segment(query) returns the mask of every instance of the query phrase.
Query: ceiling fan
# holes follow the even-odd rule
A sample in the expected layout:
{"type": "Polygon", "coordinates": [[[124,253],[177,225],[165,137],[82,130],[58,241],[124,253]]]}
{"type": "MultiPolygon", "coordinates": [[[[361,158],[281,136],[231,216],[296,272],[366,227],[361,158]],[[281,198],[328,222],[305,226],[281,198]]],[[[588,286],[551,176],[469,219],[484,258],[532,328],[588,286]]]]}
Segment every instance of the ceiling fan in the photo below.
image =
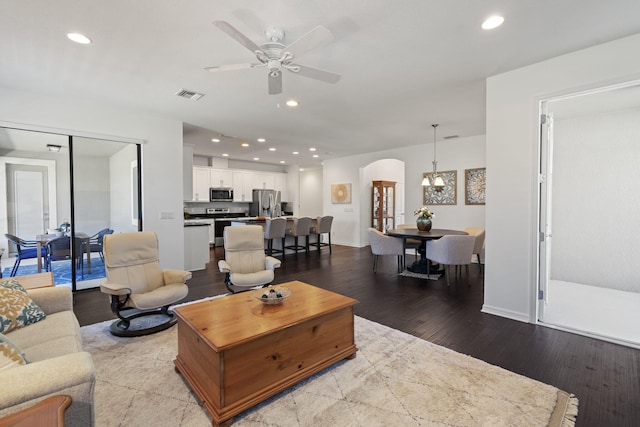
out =
{"type": "Polygon", "coordinates": [[[327,43],[333,40],[333,36],[329,30],[321,25],[316,27],[289,45],[283,45],[284,32],[281,28],[270,26],[264,31],[268,41],[260,47],[226,21],[214,21],[214,25],[255,54],[258,62],[215,66],[204,68],[208,71],[212,72],[236,70],[261,67],[267,67],[269,71],[268,76],[268,84],[269,94],[278,94],[282,92],[282,70],[284,69],[303,76],[334,84],[339,81],[341,75],[316,68],[293,63],[300,56],[316,47],[327,43]]]}

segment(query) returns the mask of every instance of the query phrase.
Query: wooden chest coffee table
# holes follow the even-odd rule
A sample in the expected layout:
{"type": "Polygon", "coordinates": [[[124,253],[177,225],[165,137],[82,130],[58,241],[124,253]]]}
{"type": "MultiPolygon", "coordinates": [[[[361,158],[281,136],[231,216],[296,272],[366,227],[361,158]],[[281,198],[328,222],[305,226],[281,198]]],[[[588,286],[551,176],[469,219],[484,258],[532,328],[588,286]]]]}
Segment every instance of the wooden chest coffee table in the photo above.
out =
{"type": "Polygon", "coordinates": [[[353,307],[357,300],[300,282],[296,281],[276,285],[288,287],[293,294],[280,305],[265,305],[246,292],[176,308],[178,319],[178,354],[175,360],[176,370],[184,376],[212,416],[214,426],[230,425],[233,416],[278,393],[342,359],[355,357],[357,350],[354,340],[354,318],[353,307]]]}

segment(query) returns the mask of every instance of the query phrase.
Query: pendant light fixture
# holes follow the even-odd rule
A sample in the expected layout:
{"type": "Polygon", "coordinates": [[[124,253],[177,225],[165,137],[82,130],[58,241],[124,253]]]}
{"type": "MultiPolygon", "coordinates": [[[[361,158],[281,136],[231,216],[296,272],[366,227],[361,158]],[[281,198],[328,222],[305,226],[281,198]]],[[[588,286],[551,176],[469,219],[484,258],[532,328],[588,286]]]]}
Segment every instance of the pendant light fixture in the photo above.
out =
{"type": "Polygon", "coordinates": [[[436,129],[439,124],[432,124],[434,134],[433,139],[434,145],[433,168],[433,172],[429,178],[429,174],[425,174],[422,182],[422,186],[431,186],[432,182],[434,191],[439,192],[443,191],[445,184],[443,179],[437,172],[436,146],[436,129]]]}

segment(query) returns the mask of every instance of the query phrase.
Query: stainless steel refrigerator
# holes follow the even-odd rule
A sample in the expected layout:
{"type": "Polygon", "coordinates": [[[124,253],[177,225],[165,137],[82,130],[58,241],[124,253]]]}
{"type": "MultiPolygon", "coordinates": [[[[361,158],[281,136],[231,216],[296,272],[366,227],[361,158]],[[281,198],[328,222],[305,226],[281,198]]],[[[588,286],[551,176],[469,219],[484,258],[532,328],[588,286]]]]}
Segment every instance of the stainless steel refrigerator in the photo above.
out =
{"type": "Polygon", "coordinates": [[[252,192],[252,202],[250,210],[250,216],[267,217],[277,217],[281,216],[281,192],[276,190],[268,189],[254,189],[252,192]]]}

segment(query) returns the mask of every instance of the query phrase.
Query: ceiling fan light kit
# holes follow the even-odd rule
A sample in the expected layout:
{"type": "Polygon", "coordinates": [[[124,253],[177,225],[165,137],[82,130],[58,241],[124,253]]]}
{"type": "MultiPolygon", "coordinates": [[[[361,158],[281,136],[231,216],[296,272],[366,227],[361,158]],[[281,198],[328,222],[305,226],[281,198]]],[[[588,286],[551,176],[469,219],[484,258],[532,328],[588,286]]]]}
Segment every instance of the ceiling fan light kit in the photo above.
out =
{"type": "Polygon", "coordinates": [[[318,26],[287,46],[282,43],[285,33],[281,28],[273,26],[268,27],[264,32],[269,41],[260,47],[226,21],[213,21],[215,25],[224,32],[253,53],[259,62],[255,63],[231,64],[208,67],[205,69],[210,72],[227,71],[261,67],[268,67],[268,84],[269,94],[278,94],[282,92],[282,70],[284,69],[300,75],[329,83],[336,83],[342,77],[338,74],[312,67],[304,66],[292,62],[300,56],[309,51],[333,40],[333,36],[329,30],[322,26],[318,26]]]}

